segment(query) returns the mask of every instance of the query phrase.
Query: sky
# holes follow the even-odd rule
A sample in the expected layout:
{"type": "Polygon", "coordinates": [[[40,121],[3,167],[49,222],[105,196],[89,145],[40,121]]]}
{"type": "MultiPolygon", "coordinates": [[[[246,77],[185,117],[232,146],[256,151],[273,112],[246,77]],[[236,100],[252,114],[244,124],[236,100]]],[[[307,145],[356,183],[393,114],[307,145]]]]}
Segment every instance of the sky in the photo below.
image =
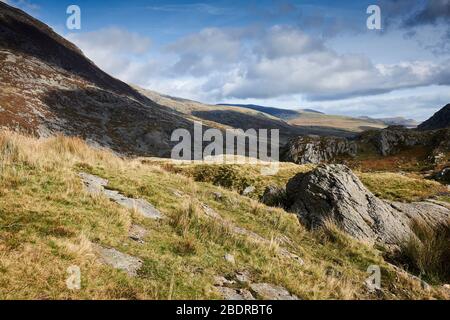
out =
{"type": "Polygon", "coordinates": [[[309,108],[328,113],[356,116],[387,117],[403,116],[421,121],[426,119],[450,101],[450,0],[318,0],[314,1],[274,0],[166,1],[136,0],[128,1],[0,0],[20,8],[49,25],[57,32],[80,47],[86,55],[105,71],[126,82],[162,93],[213,104],[224,103],[256,104],[289,109],[309,108]],[[69,30],[66,25],[68,5],[79,5],[81,12],[81,30],[69,30]],[[381,11],[381,30],[372,30],[367,27],[369,5],[378,5],[381,11]]]}

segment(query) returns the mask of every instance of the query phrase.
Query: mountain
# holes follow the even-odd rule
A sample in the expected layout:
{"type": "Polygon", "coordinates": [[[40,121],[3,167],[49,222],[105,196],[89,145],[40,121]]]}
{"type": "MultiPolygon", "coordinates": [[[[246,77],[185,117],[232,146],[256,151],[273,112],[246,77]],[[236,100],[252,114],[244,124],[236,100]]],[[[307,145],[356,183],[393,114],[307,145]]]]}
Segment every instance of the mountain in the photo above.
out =
{"type": "Polygon", "coordinates": [[[298,111],[278,108],[261,106],[257,105],[249,104],[217,104],[220,106],[225,106],[240,107],[253,110],[259,111],[276,117],[284,120],[288,120],[296,117],[300,114],[298,111]]]}
{"type": "Polygon", "coordinates": [[[0,93],[0,128],[7,128],[41,137],[46,137],[58,134],[81,137],[93,145],[109,148],[121,154],[168,157],[174,144],[170,140],[173,130],[180,128],[186,129],[192,132],[194,120],[203,121],[205,127],[222,129],[230,128],[251,129],[279,129],[281,143],[285,143],[292,137],[306,134],[350,136],[354,133],[339,129],[318,127],[301,128],[287,123],[281,119],[258,111],[240,107],[212,106],[189,100],[163,95],[131,86],[105,73],[84,55],[80,49],[56,33],[48,26],[20,10],[0,2],[0,79],[2,86],[0,93]]]}
{"type": "Polygon", "coordinates": [[[5,127],[41,137],[50,136],[59,133],[70,136],[80,136],[94,145],[106,147],[125,154],[167,156],[171,150],[170,136],[174,128],[191,128],[193,123],[182,114],[161,106],[142,95],[130,86],[112,77],[101,70],[74,45],[57,34],[50,28],[22,11],[0,2],[0,80],[2,87],[0,94],[0,128],[5,127]]]}
{"type": "Polygon", "coordinates": [[[343,130],[350,132],[357,133],[362,132],[366,130],[373,129],[384,129],[387,125],[383,122],[366,119],[355,118],[346,116],[335,115],[331,115],[314,112],[309,112],[301,111],[297,117],[289,120],[288,122],[289,124],[305,128],[305,129],[314,126],[319,126],[325,128],[331,128],[343,130]]]}
{"type": "Polygon", "coordinates": [[[445,128],[450,127],[450,104],[448,104],[436,113],[429,119],[418,126],[419,131],[420,130],[433,130],[445,128]]]}
{"type": "Polygon", "coordinates": [[[414,128],[418,126],[418,122],[412,119],[408,119],[403,117],[397,117],[377,118],[373,118],[365,116],[361,116],[357,118],[368,121],[372,121],[375,123],[380,123],[384,124],[388,126],[403,126],[409,128],[414,128]]]}
{"type": "Polygon", "coordinates": [[[335,136],[342,137],[351,137],[355,136],[355,132],[346,130],[342,128],[333,128],[332,126],[312,125],[304,127],[294,125],[285,120],[283,112],[291,114],[295,113],[298,117],[306,112],[304,111],[295,111],[266,107],[254,106],[258,108],[248,108],[244,105],[209,105],[194,101],[161,94],[154,91],[140,88],[135,86],[138,91],[145,96],[163,106],[167,107],[184,114],[191,119],[202,121],[211,126],[217,125],[221,128],[238,128],[246,130],[253,128],[258,129],[262,128],[269,129],[280,129],[280,143],[285,144],[292,138],[301,135],[335,136]],[[263,112],[269,108],[269,113],[263,112]]]}
{"type": "MultiPolygon", "coordinates": [[[[318,111],[310,109],[289,110],[271,107],[266,107],[257,105],[229,104],[220,104],[217,106],[239,107],[257,111],[276,117],[285,121],[289,124],[307,131],[316,130],[320,128],[320,133],[326,133],[320,135],[349,136],[353,136],[357,133],[370,129],[382,129],[389,125],[382,121],[376,121],[372,119],[355,118],[336,115],[328,115],[318,111]],[[339,134],[339,132],[346,132],[346,135],[339,134]]],[[[310,132],[311,134],[315,134],[314,132],[310,132]]]]}

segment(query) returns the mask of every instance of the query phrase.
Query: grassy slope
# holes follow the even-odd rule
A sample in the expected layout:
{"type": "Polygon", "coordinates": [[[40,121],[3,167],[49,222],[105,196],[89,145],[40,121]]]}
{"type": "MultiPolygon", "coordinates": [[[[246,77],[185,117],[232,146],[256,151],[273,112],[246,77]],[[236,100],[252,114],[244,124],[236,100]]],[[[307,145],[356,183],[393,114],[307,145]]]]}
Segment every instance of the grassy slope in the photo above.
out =
{"type": "Polygon", "coordinates": [[[297,118],[289,120],[288,123],[293,125],[305,127],[313,126],[328,127],[346,130],[354,132],[361,132],[369,128],[374,129],[381,129],[387,127],[383,123],[361,119],[343,116],[321,114],[312,112],[302,112],[300,116],[297,118]]]}
{"type": "Polygon", "coordinates": [[[278,284],[304,299],[331,298],[445,298],[445,293],[436,287],[429,291],[423,291],[417,283],[397,272],[382,260],[380,252],[348,238],[332,228],[326,232],[308,232],[298,222],[296,218],[280,209],[268,208],[249,198],[239,196],[236,192],[205,183],[196,182],[191,178],[163,169],[160,165],[133,160],[120,159],[110,153],[91,149],[79,140],[59,137],[46,140],[36,140],[1,131],[0,139],[0,299],[12,298],[43,299],[186,299],[197,298],[202,299],[219,298],[213,287],[213,276],[228,275],[242,269],[251,272],[253,280],[278,284]],[[160,221],[145,220],[132,211],[126,210],[101,196],[93,197],[85,192],[77,174],[83,170],[110,179],[110,186],[126,194],[147,199],[169,218],[160,221]],[[203,216],[199,203],[204,203],[213,208],[225,218],[268,239],[285,239],[285,246],[305,260],[304,267],[276,254],[273,247],[253,241],[245,236],[236,236],[203,216]],[[141,258],[144,264],[137,277],[133,278],[98,262],[92,250],[92,243],[99,243],[141,258]],[[366,268],[372,264],[381,264],[383,292],[376,295],[369,294],[365,288],[366,268]],[[66,288],[67,268],[72,265],[80,266],[82,273],[82,290],[72,292],[66,288]],[[138,223],[149,231],[145,244],[139,244],[127,238],[131,223],[138,223]],[[223,257],[226,252],[234,254],[237,262],[235,266],[227,264],[223,257]],[[222,200],[216,201],[213,192],[222,192],[222,200]],[[181,191],[185,196],[175,196],[174,190],[181,191]]]}

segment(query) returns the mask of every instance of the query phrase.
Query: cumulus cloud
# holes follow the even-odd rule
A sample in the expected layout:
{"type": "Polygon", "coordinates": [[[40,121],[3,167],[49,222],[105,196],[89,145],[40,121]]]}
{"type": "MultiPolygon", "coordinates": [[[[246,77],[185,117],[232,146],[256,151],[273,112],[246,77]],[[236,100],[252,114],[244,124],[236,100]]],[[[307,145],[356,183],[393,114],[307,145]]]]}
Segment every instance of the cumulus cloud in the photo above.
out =
{"type": "Polygon", "coordinates": [[[400,62],[396,64],[375,64],[363,55],[339,54],[329,48],[321,41],[312,37],[293,27],[275,26],[270,28],[250,41],[244,43],[234,34],[229,33],[225,30],[207,29],[178,41],[170,49],[179,53],[179,60],[174,66],[174,71],[197,78],[205,77],[204,89],[215,95],[215,99],[240,98],[271,98],[285,95],[302,94],[310,100],[328,100],[384,93],[399,89],[439,84],[450,84],[449,61],[442,64],[424,61],[400,62]]]}
{"type": "Polygon", "coordinates": [[[404,25],[408,27],[414,26],[418,26],[428,24],[436,24],[440,22],[450,22],[450,0],[428,0],[426,4],[411,16],[404,21],[404,25]]]}
{"type": "Polygon", "coordinates": [[[382,9],[384,23],[387,30],[398,29],[403,30],[405,38],[416,39],[420,45],[437,56],[447,55],[450,54],[450,0],[429,0],[413,2],[409,0],[380,0],[380,5],[382,9]],[[430,31],[424,36],[420,30],[428,27],[430,31]],[[436,35],[433,37],[429,37],[429,34],[436,35]]]}
{"type": "Polygon", "coordinates": [[[207,102],[234,99],[283,99],[290,96],[299,96],[305,101],[329,101],[383,94],[398,90],[435,85],[450,85],[450,60],[438,61],[400,61],[396,63],[382,64],[374,62],[364,55],[341,54],[327,46],[325,42],[309,35],[291,26],[278,25],[267,29],[253,28],[231,29],[208,28],[182,38],[166,46],[162,53],[152,53],[150,49],[150,39],[118,29],[110,28],[83,34],[74,34],[67,36],[85,51],[84,52],[102,68],[123,80],[166,93],[207,102]]]}
{"type": "Polygon", "coordinates": [[[139,35],[116,27],[109,27],[92,32],[82,33],[70,33],[65,37],[74,43],[92,60],[101,68],[109,72],[125,81],[132,81],[133,77],[147,70],[152,63],[147,61],[143,62],[151,46],[151,39],[139,35]]]}

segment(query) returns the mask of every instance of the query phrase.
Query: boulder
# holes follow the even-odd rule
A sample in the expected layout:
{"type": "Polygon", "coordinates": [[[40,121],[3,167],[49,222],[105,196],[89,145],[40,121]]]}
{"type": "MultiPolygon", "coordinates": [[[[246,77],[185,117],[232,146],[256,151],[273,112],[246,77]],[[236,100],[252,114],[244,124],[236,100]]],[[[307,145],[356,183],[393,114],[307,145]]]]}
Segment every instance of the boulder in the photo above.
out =
{"type": "Polygon", "coordinates": [[[319,227],[328,220],[332,220],[344,231],[355,238],[369,242],[377,242],[392,245],[397,245],[413,235],[410,225],[413,218],[420,218],[426,223],[434,224],[435,222],[450,218],[450,211],[444,207],[427,203],[406,204],[390,203],[377,198],[368,190],[349,168],[343,165],[321,165],[311,172],[298,174],[288,182],[286,190],[287,194],[287,205],[289,210],[297,214],[301,222],[311,228],[319,227]],[[439,214],[435,213],[439,208],[439,214]]]}

